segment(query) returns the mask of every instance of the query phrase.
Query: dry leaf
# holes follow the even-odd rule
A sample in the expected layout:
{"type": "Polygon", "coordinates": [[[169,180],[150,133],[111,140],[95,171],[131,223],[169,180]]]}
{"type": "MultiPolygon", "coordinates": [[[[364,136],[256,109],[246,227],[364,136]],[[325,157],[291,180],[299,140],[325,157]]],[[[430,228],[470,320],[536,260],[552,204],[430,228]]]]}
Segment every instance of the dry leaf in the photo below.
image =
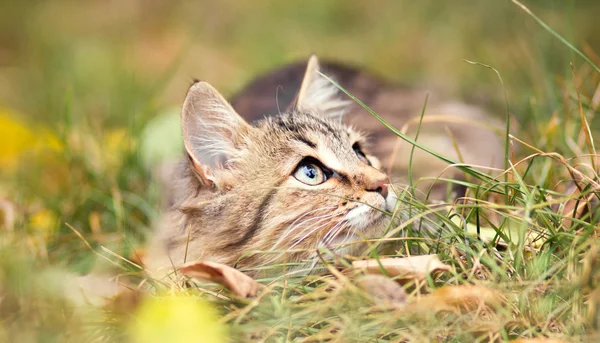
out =
{"type": "Polygon", "coordinates": [[[353,261],[352,266],[356,269],[360,269],[370,274],[382,274],[382,267],[390,277],[400,277],[400,279],[411,279],[424,280],[430,274],[435,271],[447,271],[451,270],[450,266],[445,264],[440,261],[437,255],[423,255],[419,256],[414,256],[403,258],[388,258],[376,260],[374,259],[369,260],[353,261]]]}
{"type": "Polygon", "coordinates": [[[457,309],[475,310],[484,306],[489,307],[499,307],[504,302],[504,298],[499,292],[485,287],[469,285],[462,285],[460,286],[444,286],[423,297],[411,304],[412,309],[420,311],[425,310],[429,312],[451,311],[457,309]]]}
{"type": "Polygon", "coordinates": [[[131,253],[130,258],[130,260],[135,263],[140,265],[144,265],[146,254],[146,250],[143,248],[137,248],[131,253]]]}
{"type": "Polygon", "coordinates": [[[379,275],[367,275],[357,280],[357,285],[368,294],[372,297],[375,302],[382,305],[389,305],[394,306],[403,305],[406,303],[407,295],[404,289],[396,282],[386,277],[379,275]]]}
{"type": "Polygon", "coordinates": [[[511,341],[509,342],[512,343],[568,343],[567,341],[555,339],[547,338],[534,338],[532,339],[519,339],[511,341]]]}
{"type": "Polygon", "coordinates": [[[123,315],[129,315],[135,311],[145,297],[145,295],[142,291],[135,289],[125,289],[120,292],[110,299],[104,307],[107,310],[114,314],[123,315]]]}
{"type": "Polygon", "coordinates": [[[179,271],[184,275],[193,278],[201,279],[218,283],[228,288],[235,295],[245,298],[255,296],[257,293],[263,286],[245,274],[231,267],[219,263],[204,261],[200,261],[187,264],[179,267],[179,271]]]}

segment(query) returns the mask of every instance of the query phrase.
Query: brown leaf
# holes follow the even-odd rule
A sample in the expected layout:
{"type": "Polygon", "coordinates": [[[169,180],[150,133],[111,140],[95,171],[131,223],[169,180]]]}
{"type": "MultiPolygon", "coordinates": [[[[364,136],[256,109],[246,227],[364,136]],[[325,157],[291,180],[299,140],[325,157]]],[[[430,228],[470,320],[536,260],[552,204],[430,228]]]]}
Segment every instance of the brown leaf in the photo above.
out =
{"type": "Polygon", "coordinates": [[[557,339],[547,338],[533,338],[529,339],[518,339],[510,341],[510,343],[567,343],[567,341],[557,339]]]}
{"type": "Polygon", "coordinates": [[[382,305],[397,306],[406,304],[407,295],[404,289],[396,282],[386,277],[379,275],[367,275],[357,280],[357,285],[368,294],[372,297],[375,302],[382,305]]]}
{"type": "Polygon", "coordinates": [[[179,271],[184,275],[193,278],[201,279],[218,283],[228,288],[235,295],[246,298],[255,296],[257,293],[263,286],[247,275],[231,267],[218,263],[206,261],[200,261],[187,264],[179,267],[179,271]]]}
{"type": "Polygon", "coordinates": [[[135,289],[126,289],[121,291],[113,297],[109,299],[107,303],[104,308],[115,314],[122,315],[130,315],[137,309],[139,305],[145,297],[145,293],[139,290],[135,289]]]}
{"type": "Polygon", "coordinates": [[[382,267],[390,277],[399,277],[400,280],[414,279],[423,280],[430,274],[435,271],[447,271],[451,270],[450,266],[445,264],[440,261],[437,255],[423,255],[419,256],[414,256],[403,258],[385,258],[378,261],[374,259],[369,260],[353,261],[352,266],[356,269],[360,269],[370,274],[382,274],[382,267]]]}
{"type": "Polygon", "coordinates": [[[485,287],[469,285],[463,285],[459,286],[445,286],[435,290],[430,294],[424,296],[411,304],[412,308],[419,311],[426,310],[430,312],[451,311],[455,309],[474,310],[483,307],[498,307],[504,302],[504,298],[499,292],[485,287]]]}
{"type": "Polygon", "coordinates": [[[497,291],[485,287],[472,285],[462,285],[458,286],[445,286],[435,290],[430,295],[450,305],[456,306],[475,307],[483,304],[496,307],[501,305],[504,301],[504,297],[497,291]]]}
{"type": "Polygon", "coordinates": [[[138,248],[134,249],[130,256],[130,260],[135,263],[140,265],[144,265],[146,254],[146,250],[143,248],[138,248]]]}

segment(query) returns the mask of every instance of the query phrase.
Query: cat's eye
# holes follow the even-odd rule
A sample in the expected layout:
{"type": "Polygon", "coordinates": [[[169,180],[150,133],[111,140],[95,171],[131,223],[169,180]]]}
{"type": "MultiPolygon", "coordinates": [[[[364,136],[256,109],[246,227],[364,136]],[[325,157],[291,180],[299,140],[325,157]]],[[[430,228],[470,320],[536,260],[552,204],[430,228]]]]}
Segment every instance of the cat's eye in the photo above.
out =
{"type": "Polygon", "coordinates": [[[308,185],[319,185],[327,180],[327,176],[323,170],[318,164],[308,161],[304,162],[301,162],[296,169],[293,175],[297,180],[308,185]]]}
{"type": "Polygon", "coordinates": [[[354,143],[352,147],[358,158],[363,162],[371,166],[371,163],[364,153],[361,149],[359,143],[354,143]]]}

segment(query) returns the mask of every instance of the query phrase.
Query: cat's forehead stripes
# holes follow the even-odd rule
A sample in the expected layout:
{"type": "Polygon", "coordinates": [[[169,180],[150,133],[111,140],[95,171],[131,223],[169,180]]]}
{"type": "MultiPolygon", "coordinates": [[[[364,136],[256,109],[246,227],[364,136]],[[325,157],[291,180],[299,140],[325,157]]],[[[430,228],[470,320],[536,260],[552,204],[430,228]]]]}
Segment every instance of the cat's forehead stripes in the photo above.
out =
{"type": "Polygon", "coordinates": [[[344,163],[339,159],[340,155],[338,152],[337,154],[328,147],[323,144],[321,144],[318,150],[319,160],[323,163],[329,168],[334,170],[338,172],[343,172],[347,169],[347,163],[344,163]]]}
{"type": "Polygon", "coordinates": [[[315,133],[326,136],[331,136],[336,139],[341,141],[344,136],[348,136],[342,126],[321,118],[317,116],[310,114],[298,112],[293,112],[291,113],[274,117],[271,121],[275,128],[297,134],[300,137],[306,138],[306,134],[315,133]]]}
{"type": "Polygon", "coordinates": [[[354,142],[362,137],[349,128],[340,124],[314,115],[310,113],[293,112],[286,114],[274,117],[267,123],[275,132],[281,134],[286,140],[292,141],[300,154],[309,155],[318,159],[329,168],[339,172],[346,172],[350,169],[356,167],[357,159],[354,152],[351,147],[354,142]]]}

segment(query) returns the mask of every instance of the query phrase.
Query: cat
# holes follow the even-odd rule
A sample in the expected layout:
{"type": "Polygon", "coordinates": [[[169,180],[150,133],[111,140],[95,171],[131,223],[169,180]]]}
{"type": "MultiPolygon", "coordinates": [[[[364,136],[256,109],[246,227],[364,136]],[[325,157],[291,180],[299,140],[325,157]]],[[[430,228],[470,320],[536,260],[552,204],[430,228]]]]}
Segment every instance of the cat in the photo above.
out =
{"type": "MultiPolygon", "coordinates": [[[[425,113],[418,137],[418,142],[445,156],[464,163],[480,167],[485,172],[494,174],[494,169],[502,170],[504,158],[503,143],[498,137],[498,132],[504,131],[504,124],[479,107],[456,101],[429,89],[394,85],[360,69],[334,62],[321,62],[322,71],[360,100],[394,127],[401,130],[406,124],[408,137],[414,138],[422,110],[428,97],[425,113]]],[[[265,114],[273,115],[290,107],[299,88],[305,66],[301,61],[272,70],[257,78],[231,98],[232,106],[249,121],[260,120],[265,114]]],[[[403,141],[355,102],[349,102],[343,121],[369,134],[372,154],[378,157],[395,184],[409,184],[408,170],[412,145],[403,141]]],[[[465,190],[460,187],[453,187],[454,194],[447,198],[448,183],[440,181],[425,180],[441,177],[457,180],[465,178],[461,172],[420,149],[415,149],[412,161],[412,174],[416,187],[416,195],[423,200],[441,201],[453,199],[464,194],[465,190]]]]}
{"type": "Polygon", "coordinates": [[[330,248],[341,254],[360,255],[368,247],[364,240],[381,236],[394,219],[390,216],[398,198],[378,159],[370,153],[370,145],[365,135],[341,122],[351,102],[342,98],[337,88],[319,74],[319,60],[313,55],[309,60],[297,94],[286,111],[262,118],[252,125],[242,118],[217,90],[205,82],[193,83],[183,104],[181,117],[184,146],[188,158],[179,166],[173,189],[173,204],[154,238],[145,261],[151,271],[167,270],[190,261],[207,260],[237,267],[252,275],[258,275],[256,268],[271,265],[297,270],[309,270],[319,258],[314,251],[320,247],[330,248]]]}

